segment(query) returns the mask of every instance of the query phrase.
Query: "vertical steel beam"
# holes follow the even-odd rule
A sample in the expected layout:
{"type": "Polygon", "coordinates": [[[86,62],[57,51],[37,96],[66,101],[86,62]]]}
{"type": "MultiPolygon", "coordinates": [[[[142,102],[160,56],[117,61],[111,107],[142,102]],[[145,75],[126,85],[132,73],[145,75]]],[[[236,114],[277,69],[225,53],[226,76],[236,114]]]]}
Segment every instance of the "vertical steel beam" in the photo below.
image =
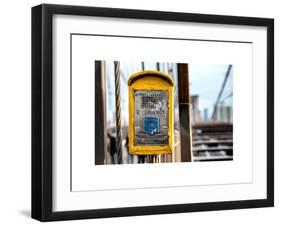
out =
{"type": "Polygon", "coordinates": [[[158,61],[156,64],[156,70],[159,71],[160,71],[160,63],[158,61]]]}
{"type": "Polygon", "coordinates": [[[95,84],[95,164],[98,165],[103,165],[105,160],[106,152],[107,144],[106,146],[107,141],[107,137],[106,112],[106,83],[105,66],[105,62],[103,61],[95,61],[95,80],[94,78],[95,84]]]}
{"type": "Polygon", "coordinates": [[[188,64],[177,64],[178,76],[178,89],[179,107],[179,111],[180,131],[181,153],[181,161],[184,162],[188,162],[192,161],[192,153],[191,138],[192,134],[190,118],[190,104],[189,81],[189,77],[188,64]]]}

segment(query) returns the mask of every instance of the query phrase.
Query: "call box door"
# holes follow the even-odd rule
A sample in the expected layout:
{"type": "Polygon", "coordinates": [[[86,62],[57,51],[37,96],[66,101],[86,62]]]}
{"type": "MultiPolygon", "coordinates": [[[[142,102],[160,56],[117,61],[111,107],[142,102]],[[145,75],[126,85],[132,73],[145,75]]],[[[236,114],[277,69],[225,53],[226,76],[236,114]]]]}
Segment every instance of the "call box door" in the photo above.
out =
{"type": "Polygon", "coordinates": [[[134,92],[134,107],[135,105],[134,114],[134,145],[136,146],[140,145],[145,146],[162,146],[167,145],[169,141],[168,132],[168,91],[164,90],[138,90],[134,92]]]}

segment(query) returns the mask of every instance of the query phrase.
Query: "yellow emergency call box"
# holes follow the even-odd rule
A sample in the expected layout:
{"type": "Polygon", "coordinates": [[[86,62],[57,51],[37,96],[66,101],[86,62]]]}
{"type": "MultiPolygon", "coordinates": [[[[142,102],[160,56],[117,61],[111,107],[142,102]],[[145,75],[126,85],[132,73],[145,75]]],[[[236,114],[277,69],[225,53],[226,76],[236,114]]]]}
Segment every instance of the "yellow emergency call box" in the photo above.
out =
{"type": "Polygon", "coordinates": [[[171,76],[160,71],[146,70],[131,75],[128,81],[129,93],[129,151],[131,154],[144,155],[172,154],[174,139],[174,114],[174,82],[171,76]]]}

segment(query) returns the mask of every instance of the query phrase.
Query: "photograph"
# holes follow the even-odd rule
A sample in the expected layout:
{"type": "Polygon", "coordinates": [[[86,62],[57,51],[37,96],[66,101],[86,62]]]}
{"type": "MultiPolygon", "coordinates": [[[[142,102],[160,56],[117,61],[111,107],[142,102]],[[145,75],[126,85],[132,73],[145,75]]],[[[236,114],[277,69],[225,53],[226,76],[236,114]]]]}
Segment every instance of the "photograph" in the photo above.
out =
{"type": "Polygon", "coordinates": [[[237,13],[226,15],[222,12],[209,14],[166,11],[119,8],[43,4],[32,7],[32,124],[31,217],[40,221],[50,221],[176,213],[266,207],[274,206],[274,18],[234,16],[237,13]]]}
{"type": "Polygon", "coordinates": [[[106,123],[104,123],[107,136],[105,146],[103,164],[133,164],[156,163],[194,162],[203,161],[232,161],[235,155],[233,148],[233,79],[234,69],[231,64],[205,64],[137,61],[112,61],[102,60],[94,62],[104,70],[96,70],[95,77],[105,78],[103,83],[105,92],[106,123]]]}

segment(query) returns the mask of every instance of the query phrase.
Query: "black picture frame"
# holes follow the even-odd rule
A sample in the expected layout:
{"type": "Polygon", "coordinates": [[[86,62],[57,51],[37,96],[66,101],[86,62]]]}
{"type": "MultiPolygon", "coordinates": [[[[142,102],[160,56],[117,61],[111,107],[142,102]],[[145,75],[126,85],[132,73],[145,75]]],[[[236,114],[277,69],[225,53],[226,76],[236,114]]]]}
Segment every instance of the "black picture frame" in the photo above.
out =
{"type": "MultiPolygon", "coordinates": [[[[230,16],[197,14],[123,9],[74,6],[43,4],[32,8],[32,218],[42,221],[71,220],[76,219],[114,217],[187,212],[249,208],[266,207],[274,206],[274,19],[261,18],[230,16]],[[257,26],[266,27],[267,31],[267,143],[267,198],[255,200],[215,202],[188,204],[176,204],[153,206],[102,209],[88,210],[79,210],[56,212],[52,211],[52,134],[52,103],[52,85],[52,17],[56,14],[90,16],[118,18],[138,19],[187,22],[204,23],[228,25],[234,25],[257,26]]],[[[98,112],[102,118],[103,116],[102,112],[98,112]]]]}

